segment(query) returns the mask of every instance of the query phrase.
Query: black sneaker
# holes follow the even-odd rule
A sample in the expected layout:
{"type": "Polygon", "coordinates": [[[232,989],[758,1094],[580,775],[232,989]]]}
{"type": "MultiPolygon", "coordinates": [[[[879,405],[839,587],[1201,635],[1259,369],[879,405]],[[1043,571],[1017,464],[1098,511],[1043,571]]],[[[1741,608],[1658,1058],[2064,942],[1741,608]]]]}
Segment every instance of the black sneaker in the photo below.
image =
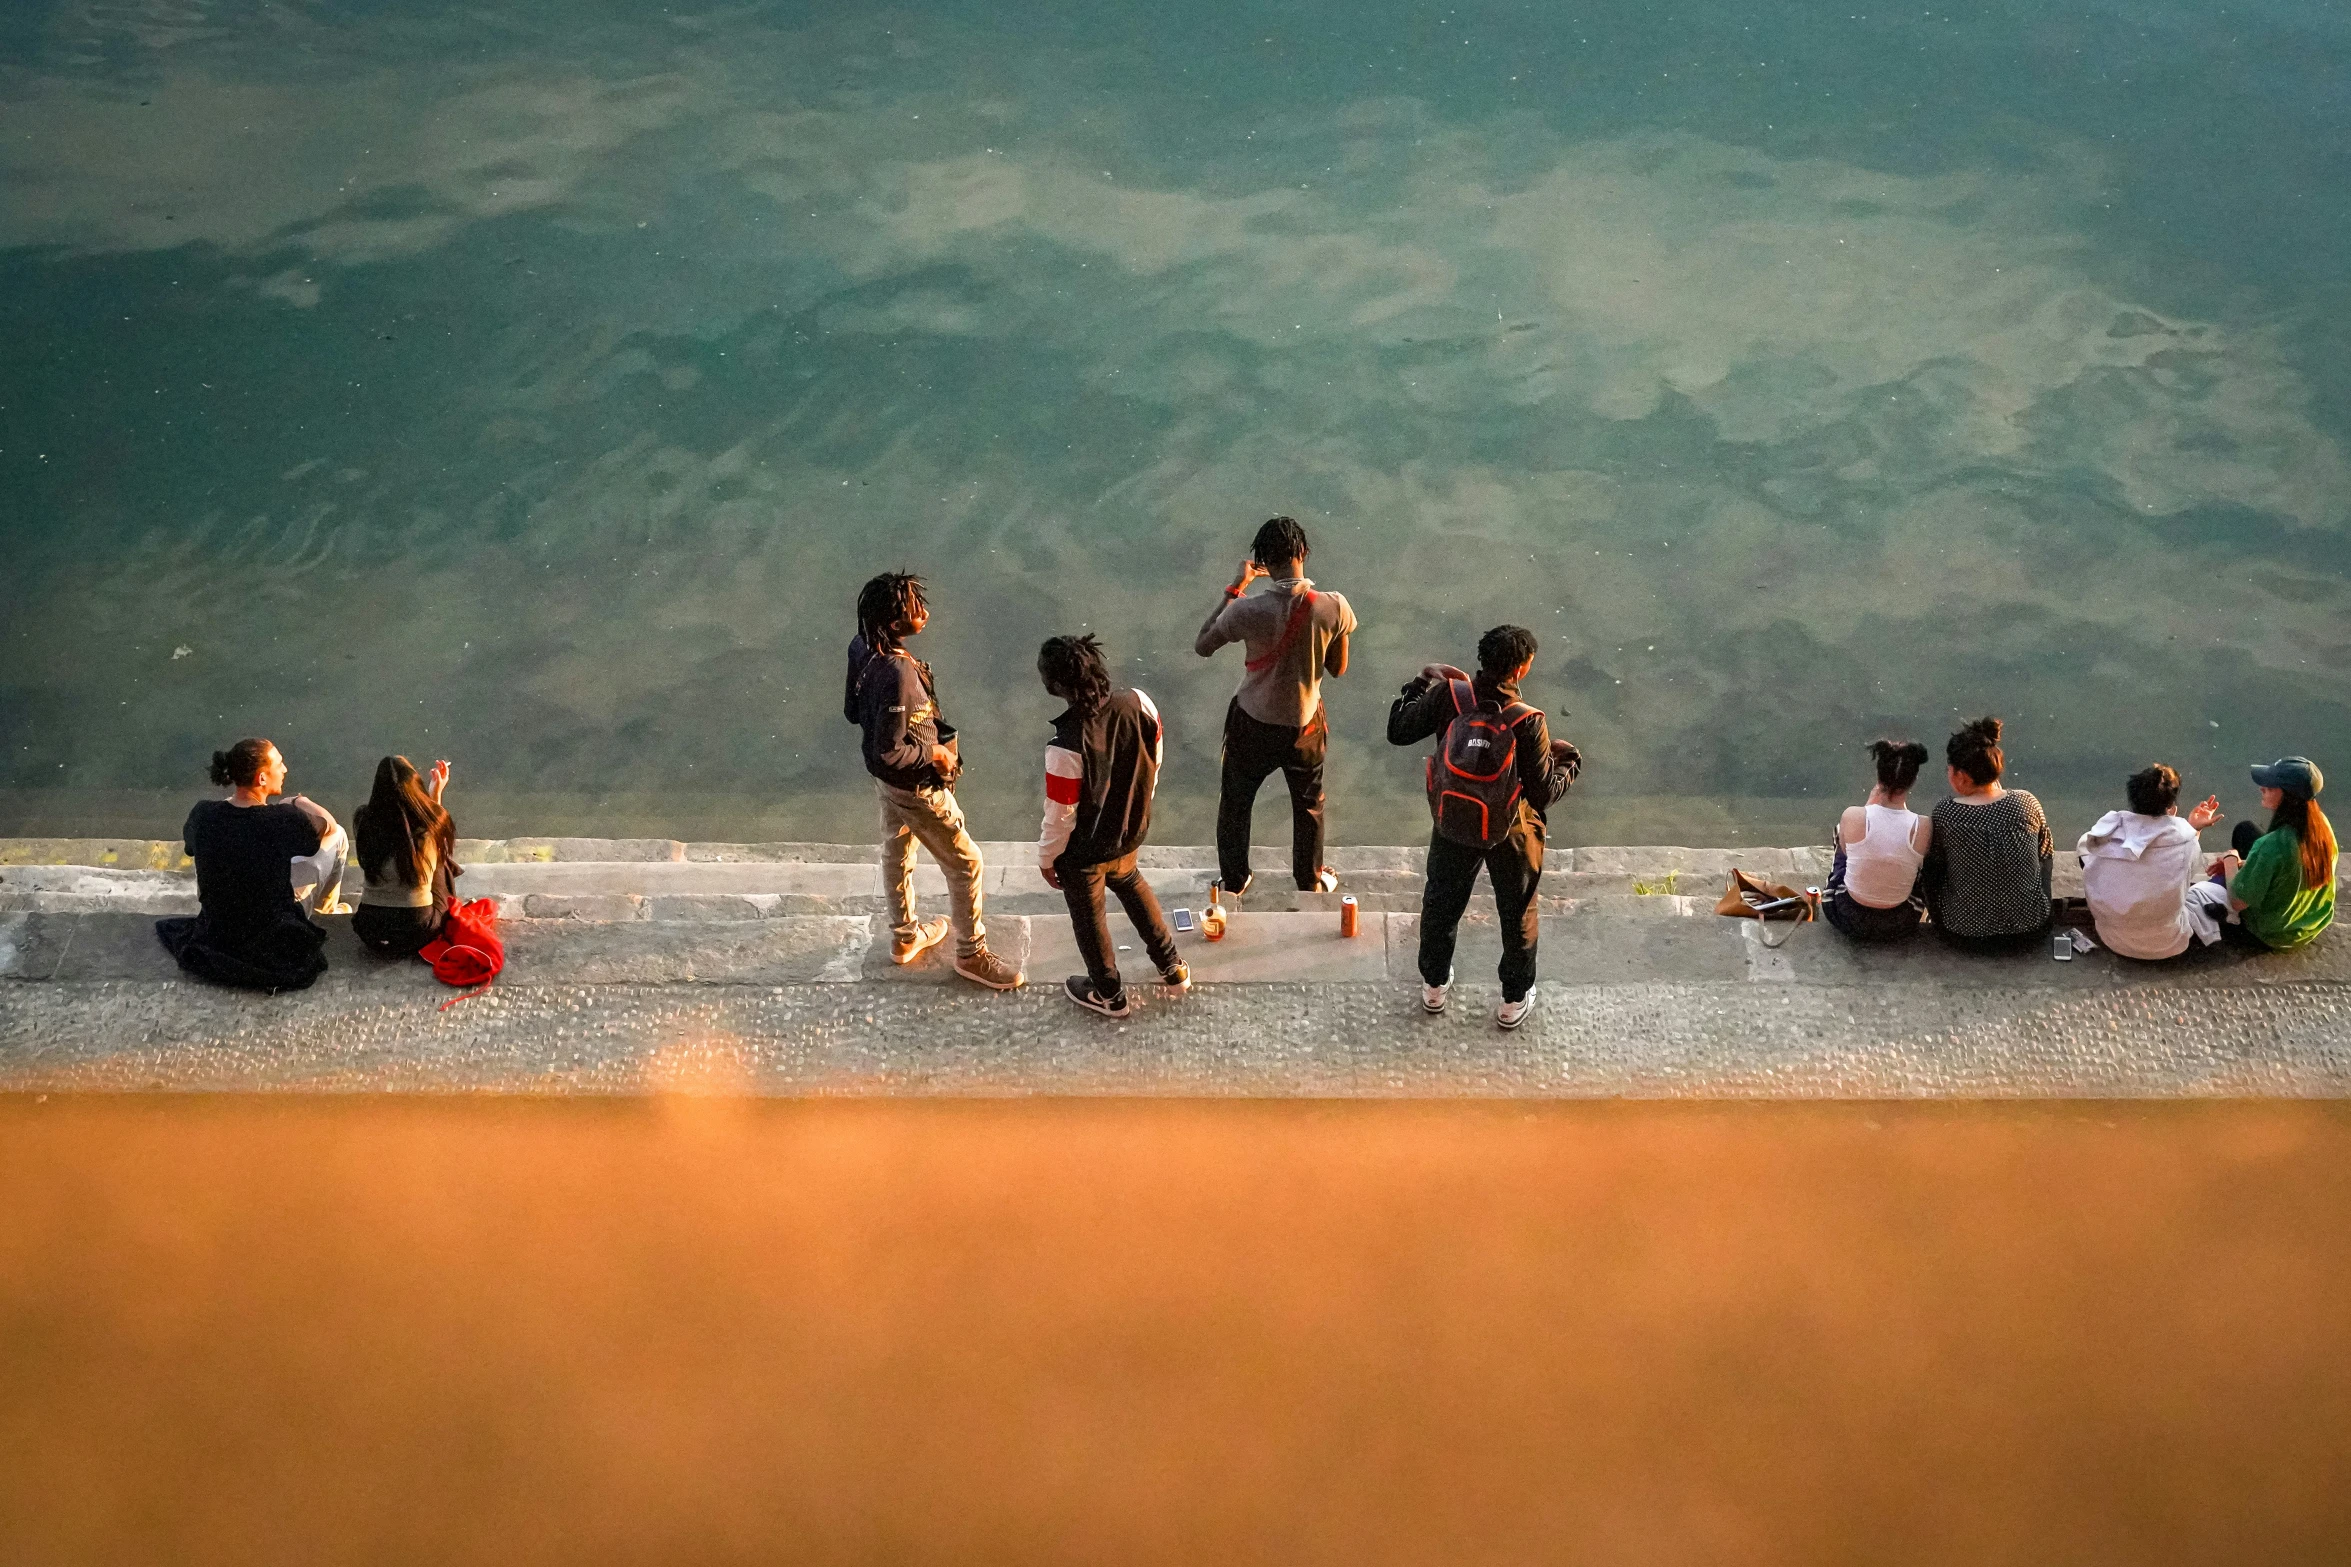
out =
{"type": "Polygon", "coordinates": [[[1069,999],[1084,1008],[1110,1018],[1123,1020],[1131,1015],[1131,1004],[1123,989],[1114,996],[1106,998],[1097,992],[1088,975],[1070,975],[1065,981],[1064,989],[1069,999]]]}
{"type": "Polygon", "coordinates": [[[1190,990],[1191,978],[1187,965],[1179,962],[1161,971],[1161,985],[1168,991],[1181,993],[1190,990]]]}

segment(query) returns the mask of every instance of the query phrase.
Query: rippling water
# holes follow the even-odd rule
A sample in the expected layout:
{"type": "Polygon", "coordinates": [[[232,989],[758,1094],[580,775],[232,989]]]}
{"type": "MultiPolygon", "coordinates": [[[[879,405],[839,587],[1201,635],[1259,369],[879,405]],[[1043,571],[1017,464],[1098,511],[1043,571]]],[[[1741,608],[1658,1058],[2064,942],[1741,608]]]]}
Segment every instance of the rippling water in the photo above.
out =
{"type": "Polygon", "coordinates": [[[1940,737],[1963,712],[2008,715],[2015,781],[2044,794],[2064,835],[2153,757],[2249,811],[2242,761],[2298,749],[2348,767],[2351,19],[2338,4],[1989,3],[1953,13],[1788,5],[909,5],[16,0],[0,17],[0,830],[174,828],[211,748],[255,731],[287,749],[298,786],[347,807],[383,750],[454,758],[464,827],[861,837],[872,813],[837,692],[856,583],[900,565],[933,580],[932,659],[973,764],[965,795],[984,837],[1029,832],[1047,702],[1030,669],[1044,634],[1092,627],[1174,721],[1160,838],[1206,839],[1232,655],[1198,661],[1189,638],[1264,515],[1296,513],[1364,622],[1351,676],[1333,687],[1335,835],[1384,842],[1422,833],[1416,764],[1379,735],[1395,682],[1508,618],[1544,639],[1531,691],[1590,758],[1564,837],[1647,841],[1822,837],[1876,732],[1940,737]]]}

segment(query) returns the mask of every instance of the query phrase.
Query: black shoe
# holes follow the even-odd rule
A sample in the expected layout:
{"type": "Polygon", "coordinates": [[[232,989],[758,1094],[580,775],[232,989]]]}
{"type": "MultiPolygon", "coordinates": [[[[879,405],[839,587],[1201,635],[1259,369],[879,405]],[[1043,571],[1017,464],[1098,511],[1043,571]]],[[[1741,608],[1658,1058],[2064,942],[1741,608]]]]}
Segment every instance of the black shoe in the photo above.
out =
{"type": "Polygon", "coordinates": [[[1114,996],[1104,997],[1097,992],[1088,975],[1073,975],[1066,978],[1064,989],[1069,999],[1084,1008],[1110,1018],[1123,1020],[1131,1015],[1131,1004],[1123,989],[1114,996]]]}

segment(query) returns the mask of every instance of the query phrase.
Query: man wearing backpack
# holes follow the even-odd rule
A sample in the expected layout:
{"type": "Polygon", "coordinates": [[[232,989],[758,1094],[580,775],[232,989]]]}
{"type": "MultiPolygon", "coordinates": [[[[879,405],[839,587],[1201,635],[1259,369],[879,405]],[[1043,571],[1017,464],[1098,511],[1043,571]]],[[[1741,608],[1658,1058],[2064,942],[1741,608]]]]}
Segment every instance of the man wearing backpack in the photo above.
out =
{"type": "Polygon", "coordinates": [[[918,921],[912,896],[916,844],[928,849],[948,881],[957,951],[952,967],[958,975],[990,989],[1009,990],[1023,983],[1021,970],[987,950],[982,914],[984,865],[951,788],[961,769],[955,731],[939,714],[931,670],[906,650],[904,640],[923,631],[930,618],[920,578],[907,573],[883,573],[866,583],[857,602],[858,633],[849,644],[844,716],[862,728],[862,757],[875,783],[880,805],[882,877],[891,900],[894,963],[909,964],[949,933],[949,919],[918,921]]]}
{"type": "Polygon", "coordinates": [[[1217,833],[1220,884],[1231,897],[1245,894],[1251,881],[1250,844],[1254,799],[1264,780],[1277,770],[1283,774],[1293,804],[1293,874],[1301,890],[1330,891],[1338,885],[1336,872],[1322,864],[1324,829],[1323,769],[1327,751],[1327,721],[1318,691],[1322,675],[1345,675],[1350,635],[1359,625],[1343,595],[1318,591],[1302,573],[1309,546],[1304,529],[1292,518],[1278,515],[1262,525],[1253,542],[1253,551],[1196,637],[1195,650],[1203,658],[1235,640],[1245,644],[1245,677],[1226,714],[1217,833]],[[1254,597],[1245,596],[1251,583],[1269,578],[1269,591],[1254,597]]]}
{"type": "Polygon", "coordinates": [[[1563,796],[1580,772],[1581,754],[1567,741],[1552,742],[1543,712],[1520,701],[1518,691],[1538,649],[1532,632],[1505,624],[1487,632],[1478,643],[1480,669],[1474,679],[1451,666],[1431,665],[1404,688],[1388,714],[1388,739],[1399,746],[1438,736],[1438,749],[1428,762],[1427,784],[1434,826],[1427,859],[1418,960],[1426,1012],[1442,1014],[1447,1005],[1457,933],[1482,863],[1494,890],[1503,943],[1499,974],[1504,995],[1494,1021],[1505,1030],[1517,1028],[1534,1008],[1539,910],[1537,892],[1543,864],[1547,809],[1563,796]]]}

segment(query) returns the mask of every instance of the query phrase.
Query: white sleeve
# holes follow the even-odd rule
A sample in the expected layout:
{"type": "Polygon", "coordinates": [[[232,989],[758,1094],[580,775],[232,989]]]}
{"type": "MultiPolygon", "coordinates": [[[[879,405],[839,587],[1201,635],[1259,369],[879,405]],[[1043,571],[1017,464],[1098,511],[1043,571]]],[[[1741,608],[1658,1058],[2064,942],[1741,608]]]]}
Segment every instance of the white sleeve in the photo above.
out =
{"type": "Polygon", "coordinates": [[[1164,733],[1164,723],[1151,698],[1139,688],[1134,693],[1141,709],[1151,722],[1152,730],[1151,760],[1155,769],[1163,765],[1164,733]]]}
{"type": "Polygon", "coordinates": [[[1072,832],[1083,780],[1083,759],[1077,754],[1049,742],[1045,754],[1045,800],[1038,850],[1040,868],[1049,869],[1067,846],[1072,832]]]}

